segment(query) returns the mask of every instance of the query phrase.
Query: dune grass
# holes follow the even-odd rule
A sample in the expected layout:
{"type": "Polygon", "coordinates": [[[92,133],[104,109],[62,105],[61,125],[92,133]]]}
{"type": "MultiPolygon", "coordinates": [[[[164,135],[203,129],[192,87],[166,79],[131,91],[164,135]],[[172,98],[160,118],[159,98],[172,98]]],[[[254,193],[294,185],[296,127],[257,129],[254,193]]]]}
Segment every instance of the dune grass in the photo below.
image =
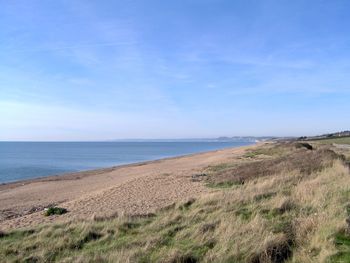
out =
{"type": "MultiPolygon", "coordinates": [[[[273,174],[254,177],[249,176],[242,185],[233,183],[235,187],[215,188],[212,193],[182,202],[165,208],[153,215],[138,217],[97,218],[89,220],[35,227],[31,229],[0,233],[0,258],[10,262],[49,262],[53,261],[66,262],[246,262],[250,263],[287,262],[346,262],[350,257],[350,236],[347,229],[346,219],[349,215],[350,193],[350,177],[349,170],[342,159],[324,152],[315,153],[321,160],[319,169],[311,169],[306,172],[294,161],[294,168],[287,164],[284,170],[278,161],[273,174]]],[[[223,165],[226,176],[230,168],[232,173],[236,172],[237,165],[223,165]]],[[[310,154],[307,150],[294,149],[285,154],[310,154]]],[[[209,177],[220,177],[223,169],[213,169],[209,177]]],[[[228,185],[233,177],[226,177],[228,185]]],[[[310,156],[309,161],[315,162],[310,156]]]]}

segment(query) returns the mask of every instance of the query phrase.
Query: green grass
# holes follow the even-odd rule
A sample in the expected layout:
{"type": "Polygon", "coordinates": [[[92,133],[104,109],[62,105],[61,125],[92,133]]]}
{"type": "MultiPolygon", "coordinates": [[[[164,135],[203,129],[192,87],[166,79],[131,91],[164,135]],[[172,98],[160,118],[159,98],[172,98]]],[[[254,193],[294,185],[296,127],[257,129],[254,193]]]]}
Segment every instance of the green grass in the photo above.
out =
{"type": "Polygon", "coordinates": [[[252,217],[253,213],[253,209],[250,207],[246,205],[241,207],[240,207],[235,211],[235,215],[239,217],[243,220],[245,221],[249,221],[252,217]]]}
{"type": "Polygon", "coordinates": [[[336,138],[326,139],[312,141],[320,144],[350,144],[350,137],[343,137],[341,138],[336,138]]]}
{"type": "Polygon", "coordinates": [[[334,238],[334,241],[339,251],[334,255],[330,257],[329,262],[332,263],[346,263],[350,262],[350,235],[344,232],[340,232],[336,234],[334,238]]]}
{"type": "Polygon", "coordinates": [[[348,252],[339,252],[335,255],[330,258],[328,262],[331,263],[349,263],[350,261],[350,251],[346,251],[348,252]]]}
{"type": "Polygon", "coordinates": [[[268,145],[270,146],[263,146],[259,148],[254,150],[250,150],[244,154],[244,157],[247,158],[255,158],[261,155],[273,157],[274,156],[281,156],[287,152],[287,150],[283,147],[276,146],[272,146],[268,145]]]}

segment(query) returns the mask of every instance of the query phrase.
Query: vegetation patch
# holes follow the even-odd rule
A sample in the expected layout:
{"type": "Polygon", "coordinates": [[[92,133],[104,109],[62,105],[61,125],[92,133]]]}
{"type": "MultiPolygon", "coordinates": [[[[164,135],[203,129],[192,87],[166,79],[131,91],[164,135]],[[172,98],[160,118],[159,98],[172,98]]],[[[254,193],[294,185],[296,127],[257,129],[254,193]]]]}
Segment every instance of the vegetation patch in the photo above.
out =
{"type": "Polygon", "coordinates": [[[68,212],[67,209],[59,207],[50,207],[46,209],[45,210],[44,215],[47,216],[57,215],[61,215],[66,213],[68,212]]]}
{"type": "Polygon", "coordinates": [[[348,233],[344,231],[341,231],[334,235],[334,242],[336,246],[339,251],[337,253],[333,255],[329,258],[329,262],[333,263],[350,262],[350,237],[348,233]]]}
{"type": "Polygon", "coordinates": [[[267,262],[276,263],[282,263],[289,259],[292,255],[292,248],[293,242],[290,240],[286,238],[282,238],[281,240],[277,240],[267,245],[265,249],[258,254],[253,257],[250,262],[253,263],[263,263],[267,262]]]}
{"type": "Polygon", "coordinates": [[[342,251],[335,254],[336,255],[331,256],[328,262],[331,263],[345,263],[350,262],[350,251],[342,251]]]}
{"type": "Polygon", "coordinates": [[[291,238],[293,238],[295,234],[293,228],[292,224],[291,219],[287,217],[285,218],[282,217],[282,218],[273,224],[272,228],[272,232],[275,233],[283,233],[287,236],[291,238]]]}
{"type": "Polygon", "coordinates": [[[306,205],[302,207],[298,210],[300,210],[300,214],[302,214],[306,216],[309,216],[313,214],[317,213],[317,209],[314,207],[310,205],[306,205]]]}
{"type": "Polygon", "coordinates": [[[297,149],[304,148],[308,150],[313,150],[313,146],[308,143],[304,142],[298,142],[300,143],[296,143],[295,146],[297,149]]]}
{"type": "Polygon", "coordinates": [[[0,238],[2,238],[6,236],[8,234],[3,231],[0,231],[0,238]]]}
{"type": "Polygon", "coordinates": [[[125,221],[127,222],[124,222],[120,225],[119,225],[118,229],[120,232],[125,233],[129,232],[139,227],[140,227],[141,224],[139,222],[125,221]]]}
{"type": "Polygon", "coordinates": [[[296,150],[287,155],[270,159],[245,163],[221,170],[214,173],[208,178],[208,182],[214,185],[218,185],[231,182],[235,184],[240,183],[242,184],[246,181],[262,177],[276,175],[283,173],[294,171],[298,172],[304,175],[308,175],[314,172],[321,171],[325,168],[331,166],[336,159],[344,160],[343,156],[337,154],[333,151],[325,149],[321,149],[313,151],[296,150]]]}
{"type": "Polygon", "coordinates": [[[178,255],[177,255],[173,257],[170,261],[172,263],[182,262],[185,263],[196,263],[198,262],[198,258],[193,255],[189,254],[181,255],[182,254],[178,255]]]}
{"type": "Polygon", "coordinates": [[[319,144],[350,144],[350,137],[341,137],[339,138],[323,139],[318,140],[314,140],[313,142],[317,142],[319,144]]]}
{"type": "Polygon", "coordinates": [[[262,154],[263,153],[261,153],[257,151],[249,151],[251,152],[247,152],[244,156],[246,158],[254,158],[262,154]]]}
{"type": "Polygon", "coordinates": [[[336,245],[344,248],[350,248],[350,235],[344,231],[341,231],[337,233],[334,238],[334,241],[336,245]]]}
{"type": "Polygon", "coordinates": [[[247,221],[251,219],[253,212],[248,206],[243,206],[239,208],[235,211],[235,215],[239,217],[244,221],[247,221]]]}
{"type": "Polygon", "coordinates": [[[180,210],[185,210],[189,208],[195,201],[195,199],[193,198],[191,198],[185,202],[181,205],[179,207],[180,210]]]}
{"type": "MultiPolygon", "coordinates": [[[[262,209],[260,212],[261,215],[265,218],[269,220],[280,219],[279,217],[282,215],[279,209],[277,208],[273,208],[275,209],[262,209]]],[[[276,220],[275,221],[276,223],[276,220]]],[[[273,227],[274,229],[274,226],[273,227]]]]}
{"type": "Polygon", "coordinates": [[[210,182],[205,185],[210,188],[217,188],[222,189],[231,188],[235,186],[239,186],[243,184],[243,182],[237,181],[229,181],[225,182],[214,183],[210,182]]]}
{"type": "Polygon", "coordinates": [[[288,148],[287,144],[279,144],[275,145],[276,144],[272,145],[262,146],[256,149],[251,151],[251,150],[247,152],[244,156],[244,157],[249,158],[254,158],[260,156],[260,155],[272,157],[277,156],[281,156],[288,152],[288,148]]]}
{"type": "Polygon", "coordinates": [[[279,207],[274,209],[277,212],[275,213],[284,214],[286,212],[290,211],[296,208],[296,205],[289,199],[288,199],[284,201],[279,207]]]}
{"type": "Polygon", "coordinates": [[[257,201],[258,202],[263,200],[272,198],[273,197],[278,193],[274,192],[266,192],[268,193],[259,194],[254,196],[254,201],[257,201]]]}
{"type": "Polygon", "coordinates": [[[85,244],[90,242],[93,241],[100,239],[103,235],[100,233],[93,231],[88,231],[88,233],[86,233],[82,239],[79,239],[77,243],[72,244],[71,249],[82,249],[85,244]]]}
{"type": "Polygon", "coordinates": [[[204,233],[214,231],[217,225],[217,223],[206,223],[202,225],[200,229],[201,232],[204,233]]]}
{"type": "Polygon", "coordinates": [[[208,174],[202,173],[200,174],[198,174],[192,175],[191,180],[195,182],[197,181],[201,181],[208,176],[206,175],[208,174]]]}
{"type": "Polygon", "coordinates": [[[334,236],[334,242],[338,250],[338,252],[329,258],[329,262],[333,263],[338,262],[350,262],[350,210],[350,204],[346,205],[346,212],[348,216],[346,220],[347,226],[347,228],[337,232],[334,236]]]}
{"type": "Polygon", "coordinates": [[[206,169],[209,173],[215,173],[225,171],[225,170],[233,167],[236,165],[233,163],[221,163],[221,164],[210,166],[206,169]]]}

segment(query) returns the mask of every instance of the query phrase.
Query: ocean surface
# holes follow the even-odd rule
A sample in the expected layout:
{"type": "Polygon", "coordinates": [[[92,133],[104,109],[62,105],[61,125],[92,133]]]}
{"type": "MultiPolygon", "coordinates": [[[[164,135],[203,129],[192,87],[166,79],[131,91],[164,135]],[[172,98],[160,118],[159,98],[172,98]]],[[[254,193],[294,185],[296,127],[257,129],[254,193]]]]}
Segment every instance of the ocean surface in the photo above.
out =
{"type": "Polygon", "coordinates": [[[142,142],[121,142],[116,142],[0,142],[0,183],[4,183],[27,179],[87,170],[112,166],[139,162],[202,152],[231,147],[237,147],[252,144],[252,142],[216,141],[204,141],[142,142]]]}

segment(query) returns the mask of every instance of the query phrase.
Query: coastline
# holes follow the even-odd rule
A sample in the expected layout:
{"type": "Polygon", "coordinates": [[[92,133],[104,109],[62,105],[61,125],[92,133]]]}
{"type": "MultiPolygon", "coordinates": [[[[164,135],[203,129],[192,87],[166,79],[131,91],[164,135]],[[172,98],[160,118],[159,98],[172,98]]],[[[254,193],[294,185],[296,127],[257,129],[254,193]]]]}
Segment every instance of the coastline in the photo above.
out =
{"type": "Polygon", "coordinates": [[[0,185],[0,229],[25,227],[38,224],[64,220],[71,220],[77,218],[90,218],[94,216],[110,216],[116,213],[129,214],[140,214],[152,212],[176,201],[195,196],[210,190],[201,183],[191,181],[191,175],[202,172],[209,166],[221,163],[233,158],[237,158],[244,153],[247,149],[257,147],[261,143],[257,143],[252,145],[222,149],[154,160],[99,169],[61,175],[44,177],[9,183],[0,185]],[[60,217],[42,217],[42,209],[52,204],[67,207],[70,212],[60,217]]]}
{"type": "Polygon", "coordinates": [[[180,155],[161,158],[146,161],[134,162],[106,167],[94,169],[90,169],[74,172],[70,172],[66,173],[43,176],[27,179],[6,182],[0,183],[0,192],[4,189],[14,188],[25,185],[38,182],[54,181],[69,180],[76,180],[81,179],[81,176],[90,176],[113,171],[117,170],[117,169],[130,167],[139,166],[155,163],[167,160],[172,160],[184,157],[187,157],[209,153],[214,153],[218,151],[229,149],[235,149],[243,147],[247,147],[260,144],[263,142],[253,142],[246,145],[234,147],[227,147],[215,150],[206,151],[180,155]]]}

